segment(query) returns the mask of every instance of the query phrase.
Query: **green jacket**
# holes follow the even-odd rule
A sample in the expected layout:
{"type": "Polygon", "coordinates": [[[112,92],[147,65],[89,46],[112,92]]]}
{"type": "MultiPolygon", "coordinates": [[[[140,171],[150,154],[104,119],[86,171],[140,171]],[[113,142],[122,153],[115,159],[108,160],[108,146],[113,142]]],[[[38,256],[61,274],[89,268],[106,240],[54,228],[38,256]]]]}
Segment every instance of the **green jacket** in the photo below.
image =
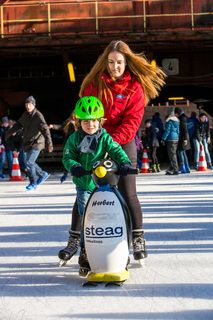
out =
{"type": "MultiPolygon", "coordinates": [[[[113,141],[112,137],[107,133],[105,129],[103,129],[103,133],[99,138],[97,146],[96,151],[91,153],[83,153],[78,150],[78,146],[82,139],[82,135],[81,132],[77,131],[70,135],[65,145],[63,153],[63,157],[62,161],[66,170],[70,172],[73,165],[77,165],[81,164],[85,170],[91,170],[96,162],[104,159],[107,152],[109,157],[117,163],[119,164],[128,163],[131,165],[131,162],[125,152],[122,148],[118,143],[113,141]]],[[[76,186],[81,188],[85,190],[91,191],[96,187],[90,175],[87,176],[84,176],[80,178],[73,177],[73,181],[76,185],[76,186]]]]}

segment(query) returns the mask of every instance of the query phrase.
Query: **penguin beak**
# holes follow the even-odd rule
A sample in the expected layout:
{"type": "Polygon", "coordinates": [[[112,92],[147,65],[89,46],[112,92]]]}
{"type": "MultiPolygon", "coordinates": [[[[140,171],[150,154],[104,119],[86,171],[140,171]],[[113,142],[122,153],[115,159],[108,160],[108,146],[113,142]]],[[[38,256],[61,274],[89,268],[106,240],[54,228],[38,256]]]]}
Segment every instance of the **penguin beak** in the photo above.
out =
{"type": "Polygon", "coordinates": [[[102,166],[98,166],[94,171],[94,174],[99,178],[104,178],[106,176],[107,172],[106,168],[102,166]]]}

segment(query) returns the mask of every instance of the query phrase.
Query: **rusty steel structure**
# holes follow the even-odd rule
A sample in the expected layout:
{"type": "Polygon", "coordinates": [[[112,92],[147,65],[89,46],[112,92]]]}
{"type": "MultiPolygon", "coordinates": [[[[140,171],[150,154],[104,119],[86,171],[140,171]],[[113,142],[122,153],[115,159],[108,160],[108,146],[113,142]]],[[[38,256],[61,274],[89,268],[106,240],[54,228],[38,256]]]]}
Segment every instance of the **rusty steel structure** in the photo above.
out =
{"type": "Polygon", "coordinates": [[[83,37],[88,42],[93,41],[93,38],[114,36],[131,34],[133,38],[159,39],[164,41],[172,35],[178,37],[189,37],[201,38],[200,32],[205,39],[211,38],[213,30],[213,5],[211,0],[204,1],[200,0],[137,0],[133,1],[121,0],[101,0],[69,1],[65,0],[61,1],[52,0],[48,1],[37,1],[29,0],[25,1],[11,0],[2,0],[0,8],[0,34],[1,40],[0,45],[17,45],[18,41],[31,45],[33,41],[32,38],[37,38],[33,45],[44,43],[44,38],[49,37],[54,45],[59,38],[64,43],[72,43],[75,39],[83,37]],[[12,38],[14,41],[6,41],[12,38]]]}

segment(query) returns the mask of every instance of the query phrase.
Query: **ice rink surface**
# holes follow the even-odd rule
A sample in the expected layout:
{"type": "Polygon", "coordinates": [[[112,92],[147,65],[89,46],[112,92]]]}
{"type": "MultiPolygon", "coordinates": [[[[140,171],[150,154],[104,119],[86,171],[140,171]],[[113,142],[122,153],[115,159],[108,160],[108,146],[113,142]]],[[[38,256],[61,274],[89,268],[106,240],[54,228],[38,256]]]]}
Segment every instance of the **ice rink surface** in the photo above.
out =
{"type": "Polygon", "coordinates": [[[35,191],[28,192],[24,190],[28,181],[18,182],[0,181],[0,320],[65,320],[70,319],[91,320],[122,319],[169,320],[213,320],[213,172],[193,172],[189,174],[174,176],[167,176],[162,172],[157,174],[140,174],[137,178],[137,189],[144,215],[145,236],[149,255],[145,262],[145,266],[141,267],[133,260],[131,253],[130,276],[122,287],[82,287],[83,278],[79,278],[78,273],[77,254],[68,265],[59,269],[57,254],[59,249],[66,244],[70,222],[72,205],[75,198],[75,187],[70,181],[60,184],[59,180],[60,174],[53,175],[35,191]]]}

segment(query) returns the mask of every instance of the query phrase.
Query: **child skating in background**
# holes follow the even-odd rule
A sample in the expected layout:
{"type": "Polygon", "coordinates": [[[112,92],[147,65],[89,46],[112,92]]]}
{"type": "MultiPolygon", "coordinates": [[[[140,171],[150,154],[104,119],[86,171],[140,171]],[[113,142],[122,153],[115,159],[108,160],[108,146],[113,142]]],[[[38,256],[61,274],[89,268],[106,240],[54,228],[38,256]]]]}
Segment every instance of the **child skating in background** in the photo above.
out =
{"type": "MultiPolygon", "coordinates": [[[[112,137],[101,127],[104,120],[104,109],[102,103],[98,98],[91,96],[86,96],[79,99],[75,107],[74,114],[76,121],[77,130],[68,138],[64,148],[62,161],[67,171],[71,172],[75,186],[76,184],[76,200],[78,207],[78,214],[82,217],[87,202],[90,195],[95,188],[95,184],[92,179],[91,175],[85,175],[86,172],[92,170],[94,163],[105,158],[106,154],[120,166],[119,169],[120,174],[127,175],[132,163],[122,148],[118,143],[113,141],[112,137]]],[[[66,253],[69,255],[72,251],[71,258],[73,254],[73,234],[70,234],[69,239],[71,238],[70,245],[68,240],[68,245],[64,249],[59,251],[59,257],[61,260],[66,253]]],[[[89,268],[89,265],[83,244],[81,244],[81,250],[79,258],[79,266],[89,268]]],[[[76,253],[78,248],[80,240],[80,236],[76,234],[76,253]]]]}
{"type": "Polygon", "coordinates": [[[135,142],[137,153],[137,166],[138,172],[141,172],[142,164],[142,158],[143,150],[143,146],[141,138],[140,139],[138,132],[135,137],[135,142]]]}
{"type": "Polygon", "coordinates": [[[145,129],[143,135],[142,141],[144,148],[146,148],[148,151],[148,156],[151,162],[150,168],[150,172],[156,173],[154,172],[160,172],[160,166],[157,155],[157,150],[159,146],[159,142],[157,136],[157,134],[159,130],[156,126],[156,123],[151,120],[152,119],[147,119],[145,122],[145,129]]]}

